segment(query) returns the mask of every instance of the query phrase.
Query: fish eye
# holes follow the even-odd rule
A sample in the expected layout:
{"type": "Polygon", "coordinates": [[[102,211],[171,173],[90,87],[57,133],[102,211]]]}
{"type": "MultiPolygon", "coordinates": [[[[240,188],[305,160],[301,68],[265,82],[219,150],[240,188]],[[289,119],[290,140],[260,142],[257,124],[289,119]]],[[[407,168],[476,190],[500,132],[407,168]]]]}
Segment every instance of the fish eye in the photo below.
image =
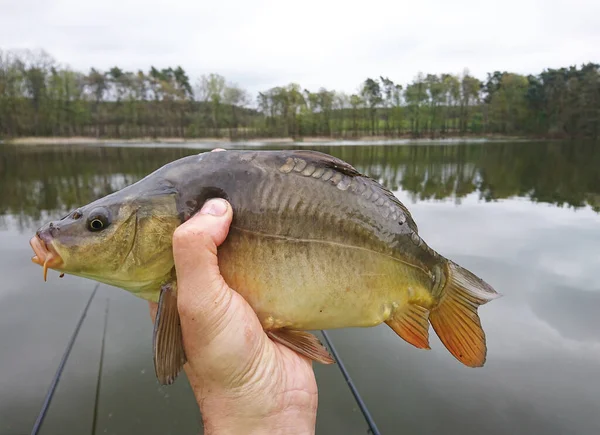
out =
{"type": "Polygon", "coordinates": [[[110,219],[109,214],[107,210],[103,208],[99,208],[91,211],[88,217],[87,222],[87,226],[89,231],[95,232],[103,230],[110,225],[110,219]]]}
{"type": "Polygon", "coordinates": [[[97,219],[93,219],[90,223],[90,229],[95,230],[99,230],[103,229],[104,225],[104,224],[101,219],[95,218],[97,219]]]}

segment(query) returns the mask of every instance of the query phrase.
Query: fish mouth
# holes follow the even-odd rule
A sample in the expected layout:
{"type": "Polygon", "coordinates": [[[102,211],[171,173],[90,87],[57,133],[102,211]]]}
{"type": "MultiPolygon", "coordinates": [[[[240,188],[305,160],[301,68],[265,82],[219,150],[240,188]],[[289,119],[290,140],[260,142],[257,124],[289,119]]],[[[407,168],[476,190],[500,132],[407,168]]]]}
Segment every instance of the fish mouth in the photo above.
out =
{"type": "Polygon", "coordinates": [[[63,261],[60,255],[56,251],[52,245],[52,243],[46,243],[38,234],[30,239],[30,244],[35,254],[31,260],[35,263],[43,267],[43,271],[44,281],[47,281],[47,272],[49,268],[55,269],[63,265],[63,261]]]}

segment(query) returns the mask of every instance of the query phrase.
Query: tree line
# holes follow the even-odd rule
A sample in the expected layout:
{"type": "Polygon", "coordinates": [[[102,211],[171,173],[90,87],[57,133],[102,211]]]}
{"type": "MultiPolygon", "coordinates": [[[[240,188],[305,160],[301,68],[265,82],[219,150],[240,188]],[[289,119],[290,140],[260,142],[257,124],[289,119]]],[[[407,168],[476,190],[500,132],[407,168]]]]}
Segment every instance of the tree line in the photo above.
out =
{"type": "Polygon", "coordinates": [[[193,82],[181,66],[162,68],[151,66],[148,71],[126,71],[117,66],[104,70],[92,68],[86,73],[61,65],[45,51],[0,51],[0,137],[41,136],[85,136],[102,138],[169,137],[191,138],[218,137],[238,138],[289,137],[296,139],[307,137],[356,138],[367,136],[434,138],[471,135],[499,135],[597,139],[600,133],[600,65],[593,63],[556,69],[547,69],[537,75],[522,75],[504,71],[489,73],[484,81],[472,76],[467,69],[460,74],[418,74],[409,84],[400,84],[385,76],[368,78],[358,86],[354,94],[323,88],[311,91],[293,83],[259,92],[255,100],[243,88],[218,74],[204,75],[193,82]]]}

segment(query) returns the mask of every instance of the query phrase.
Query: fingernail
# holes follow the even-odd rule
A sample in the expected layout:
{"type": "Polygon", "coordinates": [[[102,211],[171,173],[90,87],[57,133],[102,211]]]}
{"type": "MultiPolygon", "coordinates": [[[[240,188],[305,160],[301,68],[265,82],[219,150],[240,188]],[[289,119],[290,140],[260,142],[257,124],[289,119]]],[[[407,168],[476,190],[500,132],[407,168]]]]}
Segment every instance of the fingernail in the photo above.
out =
{"type": "Polygon", "coordinates": [[[225,214],[227,210],[227,205],[225,201],[221,199],[211,199],[204,204],[199,214],[211,215],[216,216],[221,216],[225,214]]]}

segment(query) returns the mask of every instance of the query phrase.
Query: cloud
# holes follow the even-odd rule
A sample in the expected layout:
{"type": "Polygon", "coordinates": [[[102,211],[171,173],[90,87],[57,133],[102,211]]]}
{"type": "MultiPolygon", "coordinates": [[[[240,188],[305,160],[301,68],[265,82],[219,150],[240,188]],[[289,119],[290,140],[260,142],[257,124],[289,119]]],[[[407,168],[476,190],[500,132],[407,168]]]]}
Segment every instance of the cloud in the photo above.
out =
{"type": "Polygon", "coordinates": [[[87,70],[92,66],[106,69],[116,64],[129,70],[147,69],[151,66],[181,65],[194,77],[211,72],[218,72],[246,87],[252,92],[294,81],[306,88],[315,89],[322,86],[352,93],[366,77],[383,75],[404,84],[421,71],[427,73],[460,72],[467,66],[472,73],[483,80],[487,72],[506,70],[527,74],[536,73],[547,67],[557,67],[599,60],[600,30],[595,21],[600,14],[600,2],[556,0],[542,3],[536,0],[507,0],[501,3],[487,3],[474,0],[408,2],[373,0],[369,2],[307,0],[301,3],[260,0],[249,2],[233,0],[219,2],[175,1],[170,2],[106,0],[102,5],[68,0],[47,1],[21,0],[17,2],[2,1],[0,20],[0,39],[3,48],[44,48],[58,60],[78,69],[87,70]]]}

